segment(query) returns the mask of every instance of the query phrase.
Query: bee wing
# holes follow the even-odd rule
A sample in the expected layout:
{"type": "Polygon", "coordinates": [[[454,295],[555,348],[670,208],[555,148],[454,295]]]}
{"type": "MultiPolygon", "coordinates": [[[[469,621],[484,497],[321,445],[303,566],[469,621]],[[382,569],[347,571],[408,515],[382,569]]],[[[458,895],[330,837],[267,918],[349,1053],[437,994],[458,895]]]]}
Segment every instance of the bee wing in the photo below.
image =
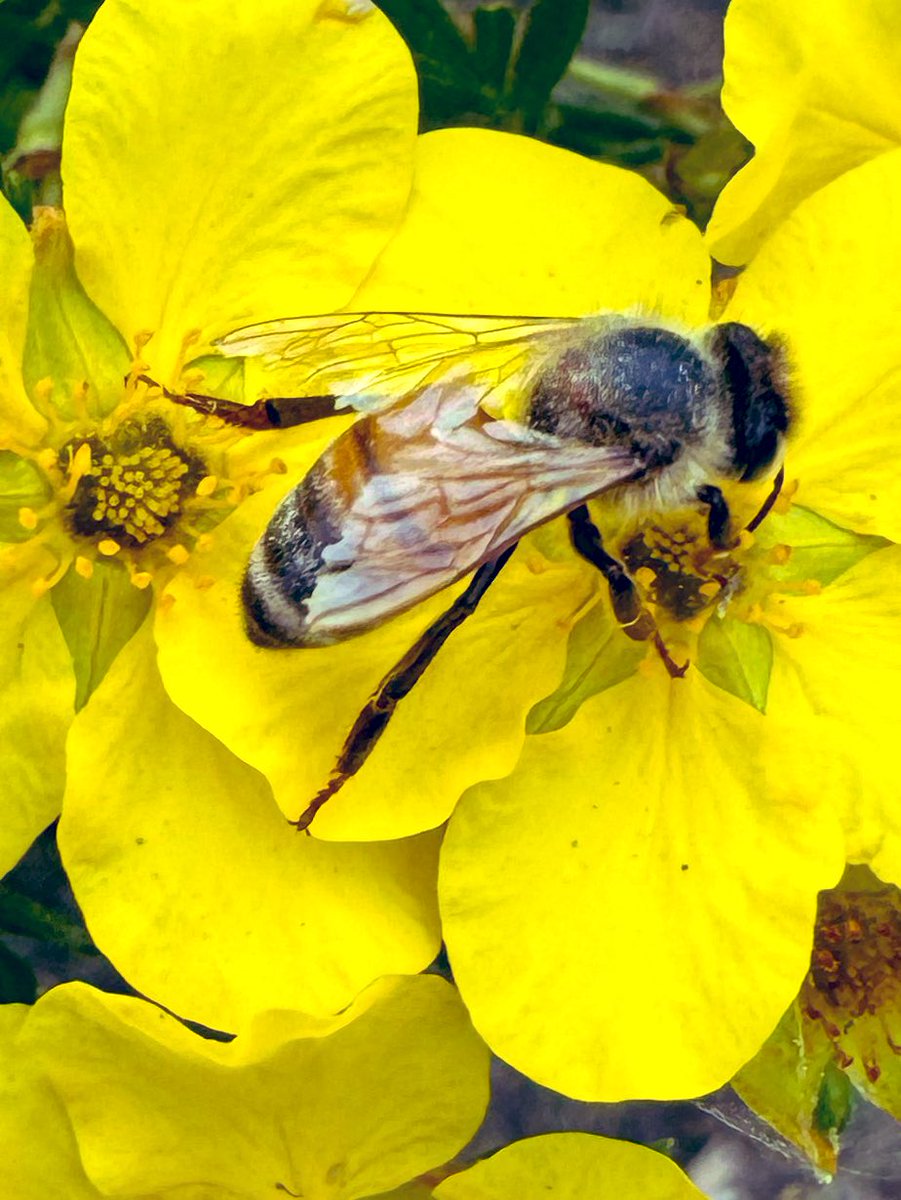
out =
{"type": "Polygon", "coordinates": [[[261,358],[265,370],[287,377],[288,388],[300,395],[327,394],[353,397],[352,406],[368,412],[391,406],[397,398],[458,366],[465,366],[467,378],[484,384],[483,403],[490,402],[490,392],[512,379],[527,363],[532,352],[548,338],[579,324],[584,318],[460,316],[426,313],[358,312],[282,319],[247,327],[226,335],[215,343],[224,354],[261,358]]]}
{"type": "Polygon", "coordinates": [[[251,578],[259,592],[270,592],[269,608],[277,614],[286,640],[307,645],[328,644],[376,625],[446,587],[507,548],[529,530],[598,493],[638,476],[642,464],[622,449],[588,446],[539,432],[513,421],[492,419],[479,406],[479,389],[435,384],[401,407],[363,417],[332,445],[307,478],[307,498],[288,497],[299,524],[292,527],[278,516],[259,544],[251,563],[251,578]],[[316,549],[317,565],[303,603],[289,614],[284,599],[298,590],[289,569],[281,583],[267,574],[267,565],[279,560],[279,546],[286,540],[308,545],[312,526],[329,526],[329,536],[316,549]],[[310,515],[308,495],[325,508],[310,515]],[[279,528],[279,538],[267,546],[273,527],[279,528]]]}

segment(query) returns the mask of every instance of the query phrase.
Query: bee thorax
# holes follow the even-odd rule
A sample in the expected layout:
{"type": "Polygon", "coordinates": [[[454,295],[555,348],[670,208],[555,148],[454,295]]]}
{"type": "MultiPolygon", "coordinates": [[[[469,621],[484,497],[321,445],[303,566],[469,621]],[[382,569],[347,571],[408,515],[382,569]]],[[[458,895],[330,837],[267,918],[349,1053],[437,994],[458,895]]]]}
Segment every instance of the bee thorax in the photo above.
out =
{"type": "Polygon", "coordinates": [[[537,378],[530,400],[528,423],[534,428],[595,446],[608,445],[624,448],[651,473],[666,467],[678,459],[684,450],[702,445],[718,422],[719,384],[711,363],[685,337],[661,327],[628,326],[604,333],[580,346],[570,347],[537,378]]]}

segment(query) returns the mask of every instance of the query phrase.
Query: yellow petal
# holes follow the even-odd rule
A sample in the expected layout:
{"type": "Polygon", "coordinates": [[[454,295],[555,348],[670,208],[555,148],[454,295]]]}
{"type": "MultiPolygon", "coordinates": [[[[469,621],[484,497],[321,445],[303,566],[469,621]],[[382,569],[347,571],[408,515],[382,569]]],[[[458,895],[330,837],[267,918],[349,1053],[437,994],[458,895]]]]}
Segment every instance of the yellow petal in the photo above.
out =
{"type": "Polygon", "coordinates": [[[594,1200],[692,1200],[702,1195],[675,1163],[660,1153],[646,1147],[584,1133],[567,1132],[541,1135],[508,1145],[486,1160],[445,1180],[433,1191],[437,1200],[543,1200],[550,1193],[558,1200],[582,1200],[589,1196],[594,1200]]]}
{"type": "Polygon", "coordinates": [[[841,842],[833,812],[813,784],[813,770],[790,716],[764,716],[690,670],[684,680],[668,680],[662,671],[642,672],[585,703],[564,730],[528,739],[519,764],[509,779],[471,789],[461,800],[449,825],[442,857],[440,888],[445,936],[458,985],[476,1026],[497,1054],[536,1081],[579,1098],[610,1101],[637,1096],[664,1098],[702,1094],[724,1083],[764,1040],[796,992],[806,970],[818,889],[834,882],[842,867],[841,842]]]}
{"type": "Polygon", "coordinates": [[[218,0],[158,0],[151,6],[132,0],[108,0],[94,18],[78,51],[63,143],[63,175],[78,272],[88,291],[129,343],[140,329],[162,331],[146,351],[162,375],[171,371],[183,337],[197,329],[200,343],[252,320],[337,308],[347,301],[400,217],[410,186],[416,114],[416,82],[407,50],[384,16],[372,6],[316,0],[268,0],[224,10],[218,0]]]}
{"type": "Polygon", "coordinates": [[[0,551],[0,747],[0,779],[2,783],[0,834],[0,876],[13,867],[37,835],[58,815],[65,781],[65,738],[74,710],[75,683],[71,659],[47,594],[36,600],[31,587],[35,577],[56,565],[44,548],[31,544],[0,551]]]}
{"type": "MultiPolygon", "coordinates": [[[[283,819],[263,778],[177,709],[163,691],[156,668],[151,633],[146,623],[123,649],[73,726],[69,742],[69,776],[58,840],[67,872],[94,939],[134,986],[180,1014],[219,1029],[235,1029],[256,1012],[271,1006],[300,1007],[313,1012],[336,1011],[379,974],[421,971],[436,953],[439,937],[434,907],[435,835],[377,846],[327,845],[297,833],[283,819]]],[[[208,655],[222,653],[215,641],[205,647],[208,655]]]]}
{"type": "Polygon", "coordinates": [[[27,319],[30,280],[33,267],[33,254],[28,234],[20,219],[4,198],[0,195],[0,279],[4,280],[0,298],[0,447],[16,444],[32,445],[38,442],[46,424],[29,402],[24,390],[21,371],[27,319]]]}
{"type": "Polygon", "coordinates": [[[22,1032],[34,1010],[22,1005],[0,1005],[0,1142],[4,1146],[3,1167],[4,1194],[12,1200],[45,1200],[52,1196],[75,1200],[99,1200],[100,1194],[88,1179],[81,1164],[78,1147],[65,1107],[42,1072],[36,1057],[27,1044],[22,1045],[22,1032]]]}
{"type": "Polygon", "coordinates": [[[901,374],[898,370],[898,329],[901,322],[901,297],[892,282],[901,271],[901,151],[895,151],[845,175],[807,200],[770,238],[740,280],[726,318],[743,321],[787,341],[796,400],[795,428],[786,459],[787,478],[800,480],[796,500],[834,522],[856,530],[901,540],[901,476],[895,466],[901,451],[901,374]]]}
{"type": "MultiPolygon", "coordinates": [[[[879,853],[886,844],[901,840],[901,815],[898,808],[897,750],[898,732],[898,681],[901,675],[901,547],[890,547],[867,556],[818,594],[784,598],[780,605],[780,621],[801,631],[801,637],[779,637],[771,682],[770,706],[792,706],[821,744],[817,756],[829,762],[843,805],[849,860],[860,861],[879,853]]],[[[901,874],[886,876],[901,883],[901,874]]]]}
{"type": "MultiPolygon", "coordinates": [[[[596,577],[569,555],[561,562],[550,562],[526,539],[473,615],[453,634],[411,693],[403,700],[364,768],[322,810],[312,829],[317,836],[366,841],[403,836],[433,827],[445,820],[463,790],[477,780],[504,775],[516,763],[530,706],[556,688],[562,671],[571,619],[597,586],[596,577]]],[[[178,705],[266,776],[283,811],[294,820],[326,782],[345,738],[370,694],[431,621],[447,608],[460,584],[367,634],[328,648],[264,650],[249,643],[240,618],[239,587],[249,551],[275,505],[271,490],[249,499],[216,530],[211,551],[186,566],[168,590],[175,602],[159,611],[156,624],[161,669],[167,689],[178,705]],[[213,587],[197,589],[201,573],[216,580],[213,587]]]]}
{"type": "Polygon", "coordinates": [[[709,303],[709,261],[697,228],[678,214],[669,201],[635,173],[598,163],[527,138],[487,130],[453,129],[430,133],[419,139],[413,193],[404,223],[352,304],[353,308],[523,315],[575,316],[606,309],[643,309],[695,323],[705,321],[709,303]]]}
{"type": "Polygon", "coordinates": [[[721,262],[738,265],[748,261],[769,232],[806,196],[853,167],[901,144],[901,124],[896,99],[901,72],[901,18],[894,0],[839,0],[826,11],[817,0],[799,0],[788,6],[776,0],[732,0],[726,18],[723,105],[731,120],[756,147],[755,158],[728,183],[717,203],[707,234],[712,254],[721,262]]]}
{"type": "Polygon", "coordinates": [[[105,1195],[179,1194],[190,1185],[206,1187],[199,1195],[252,1197],[285,1193],[317,1200],[351,1200],[387,1190],[451,1158],[475,1132],[488,1100],[488,1055],[453,988],[435,976],[379,981],[340,1017],[314,1026],[299,1013],[267,1013],[262,1026],[228,1044],[199,1038],[162,1011],[138,999],[101,993],[81,984],[63,985],[41,998],[27,1026],[29,1047],[47,1072],[70,1115],[86,1172],[105,1195]]]}

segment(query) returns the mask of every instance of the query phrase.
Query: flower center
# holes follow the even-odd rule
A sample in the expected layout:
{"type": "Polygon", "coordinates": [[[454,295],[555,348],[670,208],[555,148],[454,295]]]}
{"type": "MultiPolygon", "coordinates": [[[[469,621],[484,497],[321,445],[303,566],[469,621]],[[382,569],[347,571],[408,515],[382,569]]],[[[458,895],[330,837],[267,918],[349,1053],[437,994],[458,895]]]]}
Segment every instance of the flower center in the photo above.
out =
{"type": "Polygon", "coordinates": [[[61,459],[81,470],[68,511],[71,528],[74,534],[93,539],[110,537],[122,546],[137,547],[163,535],[172,525],[205,473],[203,465],[199,458],[174,444],[167,426],[161,419],[152,417],[145,420],[135,418],[122,423],[107,440],[94,436],[82,441],[75,439],[62,449],[61,459]]]}
{"type": "MultiPolygon", "coordinates": [[[[840,1053],[845,1067],[854,1059],[849,1049],[859,1049],[847,1039],[858,1021],[876,1016],[882,1022],[885,1046],[893,1054],[901,1053],[901,1049],[885,1024],[885,1018],[897,1010],[901,980],[901,912],[898,889],[889,887],[874,892],[845,892],[840,890],[824,893],[820,900],[810,971],[801,994],[807,1017],[820,1022],[840,1053]]],[[[878,1078],[881,1071],[872,1049],[864,1066],[871,1079],[878,1078]]],[[[876,1043],[868,1038],[870,1048],[876,1043]]]]}
{"type": "Polygon", "coordinates": [[[666,616],[677,622],[687,622],[697,617],[719,598],[731,595],[740,583],[740,564],[727,552],[714,550],[710,545],[703,527],[690,519],[670,529],[657,522],[641,527],[622,547],[622,558],[633,577],[643,587],[646,599],[666,616]]]}

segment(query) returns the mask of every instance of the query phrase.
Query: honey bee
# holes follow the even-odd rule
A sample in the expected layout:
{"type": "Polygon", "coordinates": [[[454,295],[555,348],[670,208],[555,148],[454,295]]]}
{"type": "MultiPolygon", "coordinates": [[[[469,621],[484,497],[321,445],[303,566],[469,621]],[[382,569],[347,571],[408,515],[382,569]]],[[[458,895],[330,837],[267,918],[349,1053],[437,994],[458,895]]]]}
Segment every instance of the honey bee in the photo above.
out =
{"type": "Polygon", "coordinates": [[[718,549],[731,545],[730,511],[716,480],[752,481],[777,464],[791,420],[783,350],[745,325],[730,321],[692,332],[637,315],[615,314],[569,319],[463,317],[404,313],[346,313],[271,322],[237,331],[218,343],[225,355],[260,356],[276,368],[290,366],[316,396],[276,398],[245,406],[192,393],[171,398],[230,421],[258,428],[291,425],[346,408],[362,414],[331,445],[278,507],[252,552],[242,591],[247,636],[264,647],[321,647],[365,632],[475,571],[467,587],[381,682],[349,733],[330,779],[296,822],[305,830],[323,803],[364,763],[401,699],[406,696],[454,629],[473,611],[525,533],[565,513],[575,551],[599,569],[608,582],[614,613],[628,637],[654,640],[669,672],[678,677],[687,669],[672,660],[624,565],[607,552],[585,502],[606,492],[632,510],[664,511],[695,503],[707,507],[708,539],[718,549]]]}

